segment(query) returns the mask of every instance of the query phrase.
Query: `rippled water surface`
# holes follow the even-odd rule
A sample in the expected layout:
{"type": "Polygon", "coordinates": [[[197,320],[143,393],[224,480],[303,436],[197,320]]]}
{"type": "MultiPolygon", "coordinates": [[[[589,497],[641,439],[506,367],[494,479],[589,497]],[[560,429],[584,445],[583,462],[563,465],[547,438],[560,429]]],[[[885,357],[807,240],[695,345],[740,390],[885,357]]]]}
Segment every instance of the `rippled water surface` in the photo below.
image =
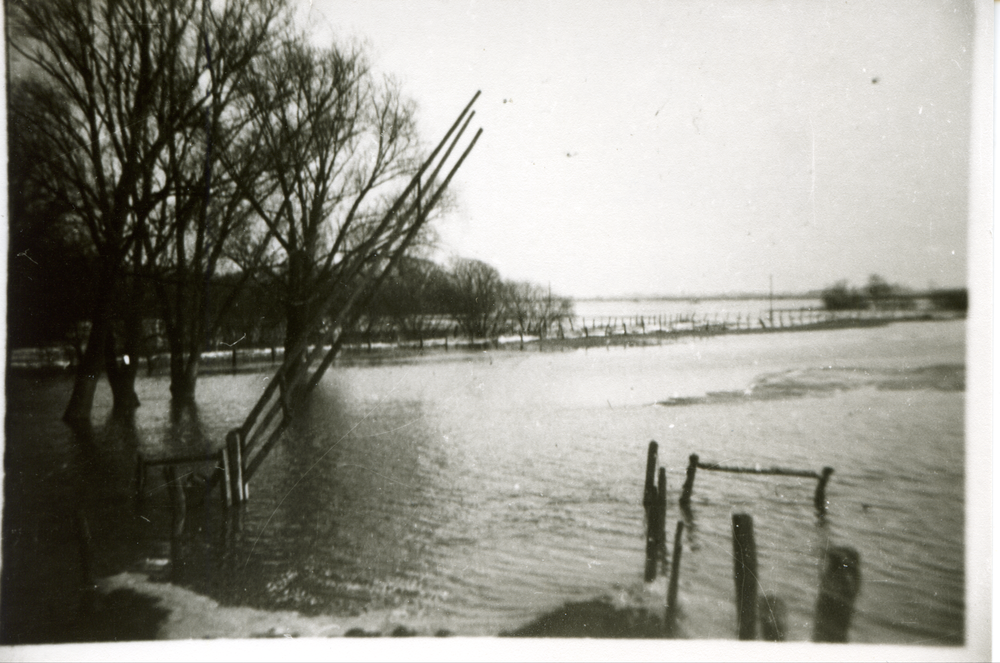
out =
{"type": "MultiPolygon", "coordinates": [[[[382,612],[419,633],[493,634],[515,628],[566,603],[608,597],[618,605],[663,609],[665,578],[645,585],[642,492],[647,443],[657,439],[669,486],[668,532],[681,516],[676,506],[689,453],[723,464],[835,469],[827,493],[831,505],[825,525],[819,527],[811,507],[815,480],[698,472],[680,575],[681,633],[688,638],[735,637],[730,518],[737,509],[754,515],[762,590],[774,591],[788,603],[790,639],[809,640],[817,586],[819,550],[828,543],[854,546],[861,554],[863,582],[850,639],[859,642],[959,644],[964,632],[963,493],[964,322],[897,323],[886,327],[691,339],[650,347],[537,352],[440,353],[389,364],[335,366],[324,379],[302,417],[253,478],[250,500],[239,518],[223,522],[216,503],[192,508],[184,545],[188,563],[180,582],[227,604],[340,616],[382,612]]],[[[166,381],[142,378],[135,444],[140,448],[210,444],[241,421],[266,383],[267,374],[203,377],[196,420],[170,419],[166,381]]],[[[161,527],[135,526],[121,556],[155,557],[166,537],[162,493],[152,495],[147,515],[161,527]]],[[[25,403],[20,417],[7,418],[12,440],[46,434],[25,403]]],[[[61,395],[66,385],[36,384],[30,388],[61,395]]]]}

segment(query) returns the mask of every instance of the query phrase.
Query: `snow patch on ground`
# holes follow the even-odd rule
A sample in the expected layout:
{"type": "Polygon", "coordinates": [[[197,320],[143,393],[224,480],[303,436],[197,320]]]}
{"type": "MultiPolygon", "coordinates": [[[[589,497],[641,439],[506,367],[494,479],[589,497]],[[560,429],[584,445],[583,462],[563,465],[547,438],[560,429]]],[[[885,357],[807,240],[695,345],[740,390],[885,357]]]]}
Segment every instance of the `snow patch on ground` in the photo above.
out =
{"type": "Polygon", "coordinates": [[[268,611],[245,607],[225,607],[212,599],[189,590],[166,582],[153,582],[141,573],[124,572],[98,581],[99,590],[106,595],[117,590],[132,591],[157,600],[160,607],[169,611],[169,615],[160,627],[157,639],[176,640],[214,638],[238,639],[268,637],[290,638],[309,637],[318,638],[342,636],[352,629],[362,629],[367,632],[388,635],[398,626],[392,622],[392,613],[368,614],[342,619],[329,616],[308,617],[292,611],[268,611]]]}

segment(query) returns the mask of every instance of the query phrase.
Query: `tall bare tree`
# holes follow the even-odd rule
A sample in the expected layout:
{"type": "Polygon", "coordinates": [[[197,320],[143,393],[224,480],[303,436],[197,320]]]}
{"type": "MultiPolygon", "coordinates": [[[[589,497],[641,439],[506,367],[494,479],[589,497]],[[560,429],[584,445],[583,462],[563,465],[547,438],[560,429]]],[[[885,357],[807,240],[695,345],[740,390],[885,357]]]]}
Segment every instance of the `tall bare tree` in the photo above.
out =
{"type": "Polygon", "coordinates": [[[283,294],[286,317],[286,351],[304,338],[321,305],[335,289],[343,292],[345,300],[360,284],[355,280],[378,271],[380,265],[422,213],[425,217],[428,211],[393,214],[391,223],[382,224],[383,214],[419,165],[419,148],[413,124],[413,105],[402,98],[396,82],[373,75],[361,51],[311,47],[300,35],[284,39],[280,47],[254,65],[254,75],[246,77],[247,115],[251,119],[255,150],[248,158],[263,165],[266,185],[249,194],[254,208],[281,247],[269,276],[283,294]],[[372,263],[362,270],[354,269],[363,262],[372,263]]]}
{"type": "MultiPolygon", "coordinates": [[[[231,46],[241,38],[265,35],[267,23],[277,15],[278,0],[11,0],[10,46],[32,82],[22,88],[23,99],[12,103],[12,113],[21,113],[20,125],[33,127],[52,148],[43,166],[50,171],[51,196],[86,226],[99,266],[88,341],[64,419],[88,419],[103,361],[118,410],[138,406],[134,385],[142,313],[136,304],[145,288],[139,278],[162,260],[168,248],[191,244],[184,220],[171,226],[164,218],[192,218],[203,225],[211,205],[212,141],[218,139],[232,73],[247,62],[248,48],[231,46]],[[116,361],[120,343],[125,361],[116,361]]],[[[191,265],[178,266],[178,272],[202,270],[211,260],[205,256],[191,265]]]]}
{"type": "Polygon", "coordinates": [[[193,401],[201,354],[220,327],[224,316],[252,275],[271,238],[247,202],[247,194],[262,186],[260,167],[245,157],[253,140],[248,131],[249,120],[239,112],[244,77],[249,74],[253,60],[274,46],[274,31],[287,19],[283,3],[276,0],[230,0],[221,4],[203,4],[198,39],[187,52],[188,62],[175,60],[172,79],[178,83],[194,81],[192,98],[168,95],[169,102],[195,107],[192,123],[167,148],[158,166],[173,185],[171,197],[163,199],[151,216],[150,232],[144,234],[170,352],[171,394],[176,400],[193,401]],[[226,288],[212,288],[213,277],[221,270],[241,272],[239,278],[226,280],[226,288]],[[239,168],[227,169],[221,163],[239,163],[239,168]],[[209,301],[213,296],[223,298],[222,303],[209,301]]]}
{"type": "Polygon", "coordinates": [[[451,264],[452,286],[451,307],[458,326],[472,339],[491,340],[499,334],[507,318],[505,291],[506,287],[498,271],[487,263],[475,259],[455,258],[451,264]]]}

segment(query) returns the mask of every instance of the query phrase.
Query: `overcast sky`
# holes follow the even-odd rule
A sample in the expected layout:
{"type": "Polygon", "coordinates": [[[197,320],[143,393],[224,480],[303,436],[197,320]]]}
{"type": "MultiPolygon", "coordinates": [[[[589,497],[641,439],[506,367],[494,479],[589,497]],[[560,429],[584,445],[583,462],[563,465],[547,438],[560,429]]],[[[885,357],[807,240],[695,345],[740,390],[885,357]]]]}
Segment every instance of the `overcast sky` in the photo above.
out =
{"type": "Polygon", "coordinates": [[[443,254],[480,258],[497,267],[504,277],[536,281],[563,295],[694,294],[767,290],[772,274],[776,292],[821,288],[843,278],[861,286],[872,272],[914,288],[965,285],[974,14],[969,0],[771,2],[537,0],[528,2],[302,0],[301,12],[319,41],[365,39],[378,70],[396,75],[418,105],[420,130],[428,144],[436,143],[476,90],[482,90],[473,127],[482,126],[485,133],[453,183],[458,208],[438,224],[443,254]]]}

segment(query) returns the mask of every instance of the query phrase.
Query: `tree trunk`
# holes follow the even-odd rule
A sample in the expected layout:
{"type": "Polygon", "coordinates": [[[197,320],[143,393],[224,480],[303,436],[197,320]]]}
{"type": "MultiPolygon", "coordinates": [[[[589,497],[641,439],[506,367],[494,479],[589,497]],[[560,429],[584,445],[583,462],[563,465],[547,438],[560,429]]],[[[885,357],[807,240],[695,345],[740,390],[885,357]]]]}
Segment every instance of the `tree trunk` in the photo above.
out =
{"type": "Polygon", "coordinates": [[[307,308],[304,303],[289,303],[286,308],[286,327],[285,340],[284,344],[286,356],[292,351],[296,345],[306,337],[307,333],[307,308]]]}
{"type": "Polygon", "coordinates": [[[200,368],[200,354],[193,353],[188,356],[187,361],[180,360],[177,373],[172,372],[170,389],[172,398],[172,402],[180,405],[193,404],[195,400],[196,386],[200,368]]]}
{"type": "Polygon", "coordinates": [[[168,342],[170,353],[170,390],[173,403],[184,405],[194,402],[197,378],[199,374],[200,364],[200,353],[194,343],[188,349],[179,330],[179,326],[175,326],[168,334],[168,342]]]}
{"type": "MultiPolygon", "coordinates": [[[[113,412],[117,414],[126,414],[134,411],[140,404],[138,397],[135,392],[134,386],[137,373],[137,362],[136,357],[130,355],[126,349],[121,362],[118,361],[114,340],[114,335],[110,329],[105,335],[105,366],[113,397],[113,412]]],[[[132,344],[127,342],[126,346],[132,344]]]]}
{"type": "Polygon", "coordinates": [[[95,319],[91,328],[86,348],[78,364],[74,386],[69,402],[63,416],[63,420],[70,423],[89,422],[96,387],[103,368],[105,341],[107,330],[106,322],[102,319],[95,319]]]}

